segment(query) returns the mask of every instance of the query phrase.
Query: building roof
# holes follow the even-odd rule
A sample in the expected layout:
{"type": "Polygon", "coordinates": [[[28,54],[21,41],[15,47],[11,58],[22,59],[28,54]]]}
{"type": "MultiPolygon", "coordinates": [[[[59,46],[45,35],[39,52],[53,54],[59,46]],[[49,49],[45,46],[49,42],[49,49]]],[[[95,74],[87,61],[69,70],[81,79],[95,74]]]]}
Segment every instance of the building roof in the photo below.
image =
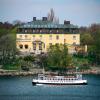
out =
{"type": "Polygon", "coordinates": [[[49,21],[45,20],[47,21],[39,20],[35,20],[37,21],[32,21],[19,26],[18,28],[78,28],[78,26],[71,24],[57,24],[53,22],[49,21]]]}

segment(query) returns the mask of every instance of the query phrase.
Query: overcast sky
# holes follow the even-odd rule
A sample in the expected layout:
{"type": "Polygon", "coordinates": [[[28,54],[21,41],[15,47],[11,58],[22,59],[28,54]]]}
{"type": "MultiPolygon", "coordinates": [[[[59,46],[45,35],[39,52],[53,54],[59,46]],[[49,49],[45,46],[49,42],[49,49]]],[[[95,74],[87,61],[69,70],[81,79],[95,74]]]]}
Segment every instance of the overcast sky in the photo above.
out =
{"type": "Polygon", "coordinates": [[[100,0],[0,0],[0,21],[7,21],[11,22],[15,20],[27,21],[31,21],[33,16],[35,16],[40,19],[44,16],[47,16],[47,14],[51,8],[53,8],[57,17],[59,17],[60,23],[63,23],[63,20],[70,20],[72,24],[74,24],[80,26],[88,26],[93,23],[100,23],[100,0]]]}

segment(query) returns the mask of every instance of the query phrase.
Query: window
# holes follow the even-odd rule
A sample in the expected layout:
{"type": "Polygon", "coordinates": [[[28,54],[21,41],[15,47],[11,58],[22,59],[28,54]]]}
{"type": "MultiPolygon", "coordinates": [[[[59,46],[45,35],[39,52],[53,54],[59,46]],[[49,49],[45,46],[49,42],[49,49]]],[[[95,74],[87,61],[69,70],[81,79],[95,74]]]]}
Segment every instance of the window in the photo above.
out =
{"type": "Polygon", "coordinates": [[[36,43],[33,43],[33,50],[36,50],[36,43]]]}
{"type": "Polygon", "coordinates": [[[28,49],[28,45],[25,45],[25,49],[28,49]]]}
{"type": "Polygon", "coordinates": [[[37,28],[36,32],[38,33],[39,31],[37,28]]]}
{"type": "Polygon", "coordinates": [[[57,29],[57,34],[59,32],[57,29]]]}
{"type": "Polygon", "coordinates": [[[19,46],[20,49],[23,49],[23,45],[21,43],[19,46]]]}
{"type": "Polygon", "coordinates": [[[33,34],[35,31],[36,30],[33,30],[33,34]]]}
{"type": "Polygon", "coordinates": [[[29,36],[25,35],[25,39],[26,38],[29,36]]]}
{"type": "Polygon", "coordinates": [[[73,39],[76,40],[76,36],[73,36],[73,39]]]}
{"type": "Polygon", "coordinates": [[[22,35],[21,35],[18,37],[22,38],[22,35]]]}
{"type": "Polygon", "coordinates": [[[52,31],[53,30],[50,30],[50,34],[52,31]]]}
{"type": "Polygon", "coordinates": [[[51,36],[50,34],[49,39],[52,40],[52,35],[51,36]]]}
{"type": "Polygon", "coordinates": [[[25,33],[27,33],[27,30],[25,30],[25,33]]]}
{"type": "Polygon", "coordinates": [[[40,35],[40,39],[42,39],[42,35],[40,35]]]}
{"type": "Polygon", "coordinates": [[[39,50],[42,50],[42,43],[39,43],[39,50]]]}
{"type": "Polygon", "coordinates": [[[40,30],[40,33],[42,33],[42,30],[40,30]]]}
{"type": "Polygon", "coordinates": [[[57,41],[59,38],[58,34],[56,37],[57,41]]]}

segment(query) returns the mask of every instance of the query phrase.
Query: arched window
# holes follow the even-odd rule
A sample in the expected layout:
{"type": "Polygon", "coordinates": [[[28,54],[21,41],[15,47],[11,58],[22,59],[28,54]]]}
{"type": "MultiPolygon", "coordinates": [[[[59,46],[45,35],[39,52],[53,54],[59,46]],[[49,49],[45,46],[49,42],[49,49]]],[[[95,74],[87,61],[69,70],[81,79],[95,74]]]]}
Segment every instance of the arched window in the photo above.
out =
{"type": "Polygon", "coordinates": [[[22,35],[21,35],[18,37],[22,38],[22,35]]]}
{"type": "Polygon", "coordinates": [[[25,45],[25,49],[28,49],[28,45],[25,45]]]}
{"type": "Polygon", "coordinates": [[[23,49],[23,45],[21,43],[19,46],[20,49],[23,49]]]}
{"type": "Polygon", "coordinates": [[[29,36],[25,35],[25,39],[26,38],[29,36]]]}

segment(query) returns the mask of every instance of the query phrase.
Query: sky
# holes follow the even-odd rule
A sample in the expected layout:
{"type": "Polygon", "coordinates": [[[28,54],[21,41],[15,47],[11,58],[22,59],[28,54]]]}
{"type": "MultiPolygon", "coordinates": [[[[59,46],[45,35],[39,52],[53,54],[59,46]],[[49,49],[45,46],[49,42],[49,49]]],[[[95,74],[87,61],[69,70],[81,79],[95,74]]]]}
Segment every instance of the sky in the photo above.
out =
{"type": "Polygon", "coordinates": [[[37,19],[41,19],[43,16],[47,16],[47,15],[51,8],[53,8],[55,13],[55,16],[59,17],[59,22],[62,24],[64,20],[70,20],[72,24],[80,26],[88,26],[94,23],[100,23],[100,0],[0,0],[0,21],[3,22],[7,21],[9,22],[13,22],[15,20],[20,20],[26,22],[32,21],[33,16],[34,17],[37,17],[37,19]]]}

